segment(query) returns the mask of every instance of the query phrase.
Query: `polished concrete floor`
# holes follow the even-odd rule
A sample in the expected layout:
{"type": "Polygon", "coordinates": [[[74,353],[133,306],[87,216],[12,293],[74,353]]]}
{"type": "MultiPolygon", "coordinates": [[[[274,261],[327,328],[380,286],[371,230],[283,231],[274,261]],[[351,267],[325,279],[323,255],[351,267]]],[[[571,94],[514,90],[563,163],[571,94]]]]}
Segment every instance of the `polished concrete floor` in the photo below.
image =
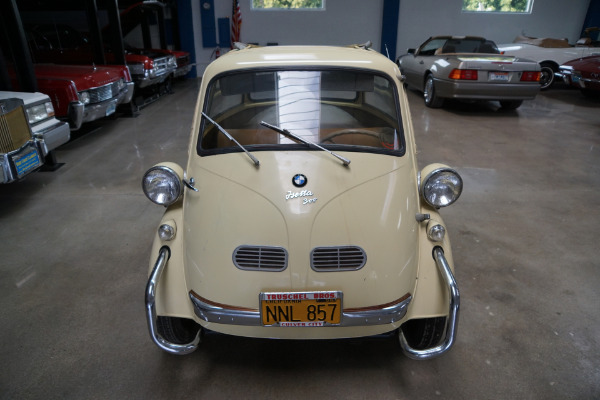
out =
{"type": "Polygon", "coordinates": [[[152,237],[163,209],[148,202],[140,188],[141,175],[153,164],[167,160],[184,164],[189,131],[198,83],[189,81],[176,85],[174,93],[145,108],[137,118],[121,118],[92,124],[57,151],[58,161],[66,164],[54,172],[40,172],[19,183],[0,187],[0,361],[0,398],[5,399],[322,399],[600,399],[600,259],[596,253],[600,234],[600,101],[586,100],[579,92],[560,85],[513,111],[501,111],[495,103],[452,103],[442,109],[425,109],[417,92],[408,92],[421,164],[440,161],[456,167],[465,179],[465,190],[459,203],[441,212],[450,228],[462,305],[457,342],[448,355],[422,363],[404,357],[393,338],[333,341],[274,341],[207,335],[200,350],[182,358],[161,352],[150,342],[145,320],[143,298],[152,237]]]}

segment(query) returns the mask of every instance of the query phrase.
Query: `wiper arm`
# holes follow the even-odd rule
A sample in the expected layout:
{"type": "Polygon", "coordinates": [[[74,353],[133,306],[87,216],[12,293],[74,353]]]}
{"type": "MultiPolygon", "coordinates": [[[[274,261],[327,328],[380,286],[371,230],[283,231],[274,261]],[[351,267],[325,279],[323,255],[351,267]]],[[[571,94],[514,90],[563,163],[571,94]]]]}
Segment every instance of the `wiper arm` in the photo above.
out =
{"type": "Polygon", "coordinates": [[[343,162],[344,166],[348,166],[351,162],[350,160],[327,149],[311,141],[309,141],[287,130],[274,125],[268,123],[264,121],[261,121],[260,124],[266,127],[284,135],[288,137],[303,143],[309,146],[313,146],[317,148],[330,154],[343,162]]]}
{"type": "Polygon", "coordinates": [[[231,141],[232,141],[247,154],[250,159],[254,162],[255,166],[259,166],[260,163],[258,159],[255,157],[243,146],[234,138],[223,128],[216,122],[209,117],[206,113],[202,112],[201,114],[210,122],[222,133],[231,141]]]}

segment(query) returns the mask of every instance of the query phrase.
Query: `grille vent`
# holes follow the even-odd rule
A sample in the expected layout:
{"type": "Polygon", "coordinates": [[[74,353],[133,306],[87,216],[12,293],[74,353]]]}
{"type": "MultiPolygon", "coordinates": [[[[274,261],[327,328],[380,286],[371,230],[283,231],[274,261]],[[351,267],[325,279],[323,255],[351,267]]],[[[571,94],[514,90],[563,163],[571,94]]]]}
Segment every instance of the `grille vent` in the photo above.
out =
{"type": "Polygon", "coordinates": [[[365,251],[361,248],[356,246],[340,246],[338,247],[322,247],[314,248],[311,253],[311,268],[316,271],[321,272],[329,272],[355,270],[361,269],[365,264],[367,259],[365,251]]]}
{"type": "Polygon", "coordinates": [[[90,98],[90,103],[99,103],[110,99],[115,96],[119,93],[119,86],[121,82],[118,81],[96,88],[89,90],[90,98]]]}
{"type": "Polygon", "coordinates": [[[30,130],[23,106],[23,102],[19,99],[7,99],[0,102],[0,153],[6,153],[17,150],[31,139],[31,134],[30,130]]]}
{"type": "Polygon", "coordinates": [[[286,250],[280,247],[260,246],[240,246],[233,252],[233,262],[236,267],[243,270],[264,271],[281,271],[287,268],[288,255],[286,250]]]}

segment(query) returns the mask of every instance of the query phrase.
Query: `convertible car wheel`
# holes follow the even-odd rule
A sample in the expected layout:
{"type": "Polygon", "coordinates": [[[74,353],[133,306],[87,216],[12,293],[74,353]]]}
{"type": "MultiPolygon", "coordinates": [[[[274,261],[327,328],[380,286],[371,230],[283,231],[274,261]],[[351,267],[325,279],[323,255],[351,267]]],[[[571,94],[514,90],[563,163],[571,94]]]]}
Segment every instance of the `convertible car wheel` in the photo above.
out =
{"type": "Polygon", "coordinates": [[[433,76],[431,74],[427,76],[424,89],[424,101],[426,106],[432,108],[439,108],[443,105],[444,99],[436,96],[433,76]]]}
{"type": "Polygon", "coordinates": [[[410,320],[403,324],[401,328],[408,344],[414,349],[421,350],[436,346],[440,341],[444,332],[446,319],[445,317],[438,317],[436,318],[430,318],[410,320]]]}
{"type": "Polygon", "coordinates": [[[514,100],[512,101],[500,101],[501,108],[507,110],[514,110],[521,106],[521,104],[524,102],[521,100],[514,100]]]}
{"type": "Polygon", "coordinates": [[[177,344],[186,344],[192,342],[196,336],[200,327],[197,323],[192,320],[185,318],[166,317],[158,316],[157,319],[157,330],[162,337],[168,341],[177,344]]]}
{"type": "Polygon", "coordinates": [[[540,79],[541,89],[543,90],[547,89],[551,87],[555,80],[555,71],[552,65],[548,63],[540,63],[541,69],[541,74],[540,79]]]}

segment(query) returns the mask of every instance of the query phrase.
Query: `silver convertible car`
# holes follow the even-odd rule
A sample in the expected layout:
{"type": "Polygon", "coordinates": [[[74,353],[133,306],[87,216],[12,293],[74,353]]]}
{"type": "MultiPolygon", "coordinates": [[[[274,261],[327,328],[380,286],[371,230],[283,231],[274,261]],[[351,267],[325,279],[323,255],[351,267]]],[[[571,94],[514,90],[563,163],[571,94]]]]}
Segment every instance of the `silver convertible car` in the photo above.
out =
{"type": "Polygon", "coordinates": [[[427,107],[437,108],[442,106],[446,98],[477,100],[498,100],[503,109],[517,109],[524,100],[534,99],[540,89],[540,67],[536,62],[511,56],[502,55],[494,43],[481,37],[472,37],[438,36],[430,38],[416,49],[409,49],[408,53],[398,58],[397,63],[405,80],[405,84],[424,93],[424,100],[427,107]]]}
{"type": "Polygon", "coordinates": [[[186,354],[197,349],[203,330],[247,337],[283,339],[327,339],[360,337],[394,333],[407,356],[421,360],[445,354],[455,341],[459,306],[459,297],[448,233],[438,210],[455,202],[462,191],[462,179],[454,169],[438,163],[419,168],[408,101],[395,63],[365,46],[335,47],[279,46],[260,48],[251,46],[228,52],[209,65],[204,72],[191,129],[187,163],[183,166],[166,161],[150,168],[143,177],[143,189],[149,200],[167,208],[154,236],[146,294],[146,314],[151,338],[158,347],[173,354],[186,354]]]}

